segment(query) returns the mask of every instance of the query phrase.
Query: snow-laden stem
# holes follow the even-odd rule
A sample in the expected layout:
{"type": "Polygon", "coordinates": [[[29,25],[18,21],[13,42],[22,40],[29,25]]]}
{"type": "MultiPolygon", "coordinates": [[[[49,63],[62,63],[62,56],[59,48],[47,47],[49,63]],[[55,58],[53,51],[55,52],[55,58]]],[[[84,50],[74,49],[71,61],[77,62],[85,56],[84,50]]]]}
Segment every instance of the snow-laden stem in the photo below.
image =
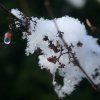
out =
{"type": "MultiPolygon", "coordinates": [[[[46,8],[52,19],[52,20],[43,19],[43,18],[40,19],[32,17],[28,18],[30,17],[23,16],[25,15],[17,9],[12,9],[11,12],[12,14],[10,14],[15,22],[16,28],[21,28],[21,24],[23,24],[26,29],[26,25],[27,26],[27,30],[25,31],[23,31],[23,39],[27,38],[27,43],[26,54],[29,55],[29,53],[33,54],[39,47],[43,53],[39,55],[39,64],[42,69],[45,68],[48,70],[50,70],[50,72],[53,76],[53,85],[55,89],[55,90],[59,97],[65,97],[65,94],[71,94],[71,92],[75,90],[75,86],[83,79],[81,78],[87,78],[87,80],[91,83],[94,88],[99,90],[100,88],[100,61],[99,63],[100,57],[100,48],[98,44],[97,43],[97,39],[93,38],[92,36],[88,36],[84,25],[77,19],[72,18],[67,16],[61,18],[55,19],[54,20],[54,15],[50,6],[48,0],[45,0],[45,4],[46,8]],[[56,75],[56,71],[63,79],[63,85],[62,85],[57,82],[55,78],[56,75]],[[15,18],[18,17],[21,21],[21,22],[15,18]],[[30,36],[28,33],[29,31],[31,34],[30,36]],[[13,17],[13,14],[16,16],[16,17],[13,17]],[[17,25],[20,24],[19,26],[17,25]],[[52,22],[53,20],[53,24],[52,22]],[[49,27],[50,25],[50,29],[49,27]]],[[[5,9],[6,8],[1,5],[0,7],[5,11],[7,11],[7,13],[11,13],[8,11],[3,9],[5,9]]]]}
{"type": "Polygon", "coordinates": [[[98,85],[97,85],[93,82],[89,76],[81,66],[77,58],[76,56],[75,58],[75,54],[72,53],[71,48],[70,50],[68,45],[63,38],[63,32],[61,32],[57,24],[56,19],[54,19],[54,15],[52,9],[51,9],[49,0],[44,0],[44,4],[51,18],[52,18],[58,33],[59,38],[61,39],[64,44],[64,45],[68,51],[69,59],[71,54],[71,57],[72,55],[73,60],[72,64],[73,62],[78,68],[79,66],[79,68],[84,74],[92,86],[95,90],[99,90],[98,87],[98,85]]]}
{"type": "Polygon", "coordinates": [[[18,21],[21,27],[25,28],[24,29],[28,34],[28,35],[32,34],[28,31],[29,24],[28,26],[29,23],[28,23],[30,19],[24,15],[25,16],[23,16],[25,20],[22,20],[20,19],[9,11],[4,5],[0,3],[0,8],[10,16],[12,20],[13,18],[14,21],[18,21]]]}
{"type": "Polygon", "coordinates": [[[4,5],[0,3],[0,8],[13,18],[17,20],[18,21],[23,25],[23,21],[10,12],[4,5]]]}

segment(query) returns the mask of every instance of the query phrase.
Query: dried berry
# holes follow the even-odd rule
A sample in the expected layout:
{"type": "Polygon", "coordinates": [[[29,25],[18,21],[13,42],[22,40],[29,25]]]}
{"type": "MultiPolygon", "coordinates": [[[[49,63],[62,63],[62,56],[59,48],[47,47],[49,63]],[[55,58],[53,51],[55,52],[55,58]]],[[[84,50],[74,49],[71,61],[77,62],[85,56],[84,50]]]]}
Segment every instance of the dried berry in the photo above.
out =
{"type": "Polygon", "coordinates": [[[45,41],[48,41],[48,39],[49,41],[48,36],[46,36],[42,39],[45,41]]]}
{"type": "Polygon", "coordinates": [[[59,68],[64,68],[65,66],[65,64],[60,64],[59,68]]]}
{"type": "Polygon", "coordinates": [[[83,44],[79,41],[77,44],[77,47],[82,47],[83,44]]]}
{"type": "Polygon", "coordinates": [[[52,56],[52,57],[47,58],[48,61],[55,64],[56,62],[56,56],[52,56]]]}

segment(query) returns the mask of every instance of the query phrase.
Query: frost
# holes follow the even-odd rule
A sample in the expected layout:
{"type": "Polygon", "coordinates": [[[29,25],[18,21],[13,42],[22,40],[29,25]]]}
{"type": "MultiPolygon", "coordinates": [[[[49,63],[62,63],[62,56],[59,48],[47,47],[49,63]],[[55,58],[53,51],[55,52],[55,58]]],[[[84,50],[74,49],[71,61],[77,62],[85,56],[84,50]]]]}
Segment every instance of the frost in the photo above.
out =
{"type": "MultiPolygon", "coordinates": [[[[23,32],[23,38],[27,38],[27,44],[26,51],[26,55],[33,54],[36,49],[40,48],[42,53],[43,54],[39,55],[39,65],[41,68],[42,69],[44,68],[48,70],[53,76],[53,82],[54,89],[60,98],[65,97],[66,93],[68,95],[72,93],[76,88],[76,87],[83,78],[87,78],[81,70],[75,64],[70,62],[69,56],[65,47],[63,43],[60,38],[59,39],[58,33],[53,22],[53,20],[49,20],[41,18],[40,19],[32,17],[31,17],[29,29],[28,30],[31,34],[32,35],[28,35],[27,32],[23,32]],[[62,76],[63,81],[63,85],[58,83],[56,80],[56,73],[58,73],[61,78],[62,76]],[[60,56],[61,52],[64,55],[60,56]]],[[[55,19],[61,31],[62,33],[63,31],[63,37],[66,43],[71,47],[73,54],[75,53],[77,58],[78,59],[81,66],[84,69],[91,79],[96,85],[100,84],[100,47],[97,43],[97,39],[92,37],[92,36],[87,35],[87,32],[83,23],[82,24],[79,20],[68,16],[64,16],[64,17],[56,19],[55,19]]],[[[16,9],[12,9],[12,11],[11,12],[20,19],[24,21],[25,23],[25,19],[23,18],[23,14],[21,14],[21,12],[16,9]]]]}

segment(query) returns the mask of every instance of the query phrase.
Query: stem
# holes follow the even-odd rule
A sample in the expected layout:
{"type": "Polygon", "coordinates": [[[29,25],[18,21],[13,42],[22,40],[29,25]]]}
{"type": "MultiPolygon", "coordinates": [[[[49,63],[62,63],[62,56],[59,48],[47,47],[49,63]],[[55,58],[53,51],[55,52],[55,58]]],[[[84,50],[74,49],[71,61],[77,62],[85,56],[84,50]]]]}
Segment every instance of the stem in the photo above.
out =
{"type": "MultiPolygon", "coordinates": [[[[59,36],[62,41],[64,44],[67,50],[69,50],[69,48],[67,44],[63,38],[63,37],[62,33],[64,32],[61,32],[57,24],[55,18],[54,20],[54,15],[50,6],[49,0],[44,0],[44,4],[51,18],[52,18],[56,28],[59,36]]],[[[98,87],[97,86],[92,80],[89,76],[81,66],[78,60],[75,56],[76,55],[73,55],[74,54],[70,51],[69,53],[71,54],[75,63],[77,66],[84,74],[93,87],[93,88],[97,90],[98,87]]]]}
{"type": "Polygon", "coordinates": [[[25,27],[25,25],[23,25],[23,21],[10,12],[4,5],[0,3],[0,8],[12,17],[18,21],[25,27]]]}

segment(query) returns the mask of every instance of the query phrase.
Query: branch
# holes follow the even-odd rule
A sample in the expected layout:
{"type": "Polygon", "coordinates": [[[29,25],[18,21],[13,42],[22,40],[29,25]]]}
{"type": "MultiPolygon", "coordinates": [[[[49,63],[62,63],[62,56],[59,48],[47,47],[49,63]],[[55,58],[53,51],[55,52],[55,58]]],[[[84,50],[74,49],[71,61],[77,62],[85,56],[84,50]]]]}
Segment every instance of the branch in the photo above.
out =
{"type": "Polygon", "coordinates": [[[13,18],[20,22],[22,25],[23,26],[25,27],[25,24],[24,26],[23,21],[10,12],[4,5],[0,3],[0,8],[9,15],[13,18]]]}
{"type": "MultiPolygon", "coordinates": [[[[26,20],[25,22],[17,17],[8,10],[4,5],[0,3],[0,8],[14,19],[16,19],[25,30],[26,33],[27,31],[28,35],[32,34],[28,31],[29,26],[28,28],[30,22],[28,22],[32,19],[30,19],[24,15],[24,16],[26,20]]],[[[34,23],[35,23],[35,22],[34,21],[34,23]]]]}
{"type": "MultiPolygon", "coordinates": [[[[70,57],[70,55],[73,59],[72,63],[75,65],[77,65],[77,66],[84,74],[93,87],[94,89],[98,90],[99,86],[95,84],[89,76],[81,66],[77,58],[77,56],[76,58],[74,52],[73,54],[71,47],[70,49],[70,45],[69,47],[68,45],[63,38],[63,32],[61,32],[57,24],[55,18],[54,20],[54,15],[50,6],[49,0],[45,0],[44,4],[51,18],[52,18],[58,33],[59,38],[61,39],[65,46],[68,52],[68,56],[70,57]]],[[[13,18],[20,22],[22,26],[26,27],[26,24],[24,26],[23,22],[24,21],[20,19],[11,13],[4,5],[0,3],[0,8],[8,14],[13,18]]],[[[27,18],[26,20],[25,24],[27,21],[27,18]]]]}
{"type": "Polygon", "coordinates": [[[76,56],[75,58],[75,55],[70,48],[70,46],[68,46],[68,45],[63,38],[63,32],[61,32],[57,24],[55,18],[54,20],[54,15],[52,9],[51,9],[49,0],[44,0],[44,4],[51,18],[52,18],[58,33],[59,38],[61,39],[65,46],[68,51],[68,55],[70,58],[70,55],[73,59],[72,63],[75,65],[77,65],[77,66],[84,74],[93,87],[94,89],[99,91],[100,91],[100,90],[98,90],[99,86],[95,84],[89,76],[81,66],[77,58],[76,56]]]}

